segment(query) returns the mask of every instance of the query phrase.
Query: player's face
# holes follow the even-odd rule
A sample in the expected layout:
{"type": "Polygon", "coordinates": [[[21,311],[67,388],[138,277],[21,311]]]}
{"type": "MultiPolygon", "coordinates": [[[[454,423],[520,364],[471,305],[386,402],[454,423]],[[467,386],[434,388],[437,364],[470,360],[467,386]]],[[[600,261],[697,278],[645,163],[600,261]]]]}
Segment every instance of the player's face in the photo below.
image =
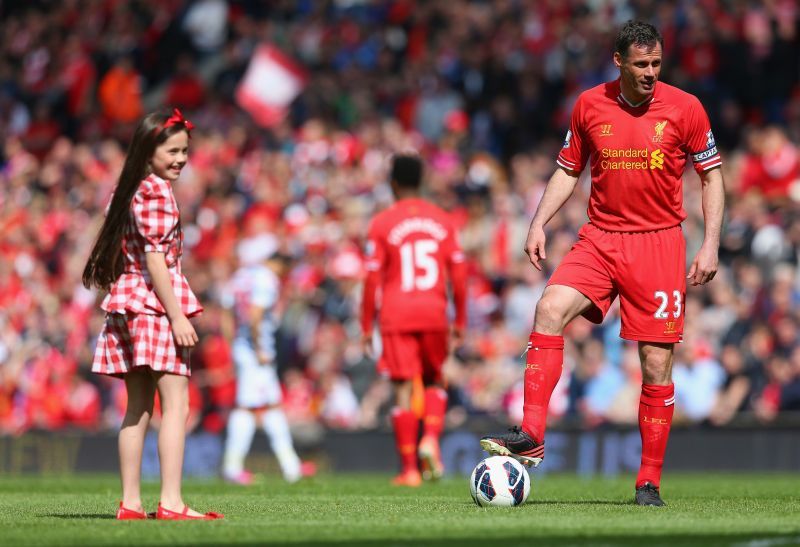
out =
{"type": "Polygon", "coordinates": [[[173,181],[177,180],[188,159],[188,134],[184,131],[180,131],[171,136],[161,144],[157,146],[151,159],[150,164],[151,170],[156,176],[169,181],[173,181]]]}
{"type": "Polygon", "coordinates": [[[660,43],[656,42],[655,46],[646,46],[633,44],[629,47],[627,55],[624,57],[615,52],[614,59],[615,64],[620,70],[622,90],[628,100],[639,102],[646,99],[652,95],[659,77],[662,63],[662,49],[660,43]]]}

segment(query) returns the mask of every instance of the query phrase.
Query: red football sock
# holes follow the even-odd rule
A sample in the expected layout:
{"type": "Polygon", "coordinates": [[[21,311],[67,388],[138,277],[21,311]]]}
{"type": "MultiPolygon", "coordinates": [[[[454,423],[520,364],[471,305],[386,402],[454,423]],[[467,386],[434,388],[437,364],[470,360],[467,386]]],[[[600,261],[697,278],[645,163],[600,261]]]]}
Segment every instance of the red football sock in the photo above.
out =
{"type": "Polygon", "coordinates": [[[445,413],[447,408],[448,396],[446,391],[440,387],[436,386],[430,386],[425,389],[425,399],[424,422],[423,437],[429,436],[438,439],[443,431],[445,413]]]}
{"type": "Polygon", "coordinates": [[[530,345],[527,353],[526,366],[524,376],[524,400],[522,429],[530,435],[538,443],[543,442],[546,426],[547,412],[551,395],[562,373],[564,340],[560,335],[546,335],[534,332],[530,335],[530,345]]]}
{"type": "Polygon", "coordinates": [[[659,488],[664,457],[674,411],[674,384],[665,385],[667,386],[643,384],[639,408],[639,426],[642,442],[642,453],[641,464],[636,483],[637,489],[648,482],[659,488]]]}
{"type": "Polygon", "coordinates": [[[415,414],[412,411],[399,408],[394,408],[392,412],[392,419],[396,445],[400,460],[402,472],[412,471],[417,469],[417,441],[419,421],[415,414]]]}

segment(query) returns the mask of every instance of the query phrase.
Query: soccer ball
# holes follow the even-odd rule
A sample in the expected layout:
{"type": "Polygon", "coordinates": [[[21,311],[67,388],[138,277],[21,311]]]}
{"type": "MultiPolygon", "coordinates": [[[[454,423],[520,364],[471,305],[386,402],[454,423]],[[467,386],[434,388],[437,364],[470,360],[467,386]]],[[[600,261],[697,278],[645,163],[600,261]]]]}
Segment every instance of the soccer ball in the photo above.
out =
{"type": "Polygon", "coordinates": [[[521,463],[509,456],[493,456],[480,461],[472,472],[469,483],[471,495],[476,504],[483,507],[494,506],[512,507],[524,504],[527,499],[531,489],[531,480],[527,471],[521,463]]]}

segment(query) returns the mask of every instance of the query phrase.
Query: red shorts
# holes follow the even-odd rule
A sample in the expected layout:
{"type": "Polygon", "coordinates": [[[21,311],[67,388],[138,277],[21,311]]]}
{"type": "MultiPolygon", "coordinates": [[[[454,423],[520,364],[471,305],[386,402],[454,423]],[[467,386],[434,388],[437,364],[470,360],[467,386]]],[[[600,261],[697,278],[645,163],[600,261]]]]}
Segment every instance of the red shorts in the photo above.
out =
{"type": "Polygon", "coordinates": [[[550,278],[548,285],[563,285],[575,288],[591,300],[595,306],[583,314],[591,322],[600,323],[618,294],[620,298],[621,322],[620,336],[625,339],[649,342],[681,342],[684,323],[684,306],[686,287],[686,257],[685,240],[680,226],[651,232],[607,232],[587,222],[580,230],[578,240],[550,278]]]}
{"type": "Polygon", "coordinates": [[[438,383],[441,379],[441,369],[448,355],[449,336],[447,331],[420,331],[418,332],[392,332],[381,335],[382,354],[378,364],[378,370],[388,374],[392,380],[410,380],[421,374],[425,384],[438,383]]]}

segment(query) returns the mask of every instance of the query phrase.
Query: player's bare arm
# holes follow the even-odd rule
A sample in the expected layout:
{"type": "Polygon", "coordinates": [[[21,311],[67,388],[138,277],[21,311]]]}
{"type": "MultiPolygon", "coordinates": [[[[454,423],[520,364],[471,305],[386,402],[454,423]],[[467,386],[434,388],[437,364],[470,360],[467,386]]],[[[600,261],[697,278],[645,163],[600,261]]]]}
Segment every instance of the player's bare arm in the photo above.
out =
{"type": "Polygon", "coordinates": [[[363,334],[362,337],[362,350],[365,355],[371,359],[375,360],[376,354],[375,356],[373,337],[371,334],[363,334]]]}
{"type": "Polygon", "coordinates": [[[554,173],[549,181],[530,226],[529,232],[524,250],[528,255],[531,263],[538,270],[543,270],[539,260],[547,259],[545,249],[546,239],[544,227],[572,194],[577,183],[579,174],[559,167],[554,173]]]}
{"type": "Polygon", "coordinates": [[[375,312],[375,294],[379,281],[380,273],[374,270],[368,272],[365,280],[362,298],[361,310],[362,342],[362,349],[365,355],[371,359],[375,358],[373,342],[373,316],[375,312]]]}
{"type": "Polygon", "coordinates": [[[702,189],[702,206],[705,228],[703,244],[692,262],[687,278],[693,286],[702,285],[712,280],[716,274],[718,267],[718,253],[723,216],[725,195],[724,190],[724,183],[721,169],[716,168],[705,172],[701,175],[702,189]]]}
{"type": "Polygon", "coordinates": [[[233,342],[236,332],[235,320],[232,311],[228,309],[223,309],[220,315],[220,330],[223,337],[229,344],[233,342]]]}

